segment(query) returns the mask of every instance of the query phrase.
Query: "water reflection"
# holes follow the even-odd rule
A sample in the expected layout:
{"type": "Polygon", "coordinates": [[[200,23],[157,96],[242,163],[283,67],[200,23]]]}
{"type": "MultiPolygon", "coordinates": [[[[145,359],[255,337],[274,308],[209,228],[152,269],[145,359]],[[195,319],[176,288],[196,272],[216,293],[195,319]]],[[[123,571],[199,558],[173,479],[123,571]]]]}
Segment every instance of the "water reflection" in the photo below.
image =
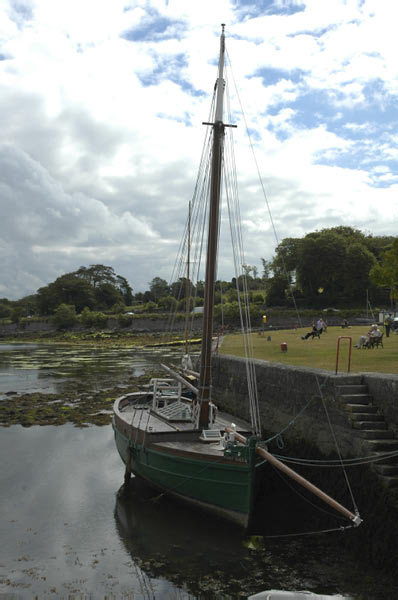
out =
{"type": "Polygon", "coordinates": [[[131,560],[120,542],[113,515],[116,491],[124,477],[121,462],[114,448],[112,427],[78,429],[69,424],[61,427],[33,427],[26,429],[16,426],[0,430],[0,455],[4,458],[0,463],[1,486],[0,491],[0,592],[17,594],[18,599],[47,598],[171,598],[189,598],[180,594],[180,590],[163,578],[149,577],[131,560]],[[148,589],[154,590],[151,596],[145,594],[148,589]]]}
{"type": "Polygon", "coordinates": [[[100,385],[111,377],[113,382],[117,383],[128,375],[139,376],[162,360],[176,359],[180,354],[180,350],[171,348],[159,350],[151,349],[126,347],[110,348],[87,345],[29,344],[0,344],[0,394],[11,391],[24,392],[40,391],[53,392],[62,392],[63,383],[73,379],[82,380],[100,385]]]}
{"type": "Polygon", "coordinates": [[[167,571],[169,575],[173,572],[181,572],[182,563],[186,573],[196,574],[200,564],[200,570],[207,571],[217,563],[221,565],[236,562],[237,550],[240,560],[249,555],[244,546],[245,538],[241,531],[232,525],[196,510],[193,514],[191,509],[184,504],[160,495],[141,480],[133,477],[127,491],[123,486],[119,489],[115,509],[115,519],[118,532],[130,554],[151,565],[150,558],[154,556],[154,552],[166,562],[159,572],[167,571]]]}
{"type": "Polygon", "coordinates": [[[211,593],[209,597],[228,598],[253,594],[263,589],[282,589],[289,585],[292,589],[310,589],[325,593],[335,593],[339,585],[322,572],[322,565],[314,566],[322,553],[328,561],[332,560],[330,551],[325,549],[325,540],[320,542],[313,539],[309,542],[293,539],[288,542],[262,540],[261,550],[252,538],[248,538],[240,531],[229,524],[188,508],[183,504],[159,495],[140,480],[133,479],[128,490],[121,488],[118,492],[115,509],[115,518],[117,530],[124,545],[132,559],[148,577],[164,577],[176,585],[183,586],[196,597],[201,598],[211,593]]]}
{"type": "MultiPolygon", "coordinates": [[[[260,550],[229,525],[201,514],[166,498],[153,504],[153,493],[136,479],[126,495],[119,489],[123,479],[123,467],[114,445],[112,429],[108,426],[78,429],[69,424],[58,427],[33,427],[26,429],[18,425],[0,429],[0,541],[0,591],[18,594],[18,598],[65,597],[78,594],[93,597],[183,599],[244,597],[264,589],[308,589],[321,593],[348,592],[357,573],[357,588],[364,585],[360,565],[352,565],[337,544],[333,547],[330,537],[273,541],[264,540],[260,550]]],[[[111,373],[106,365],[126,369],[123,373],[151,369],[166,357],[163,349],[157,352],[128,349],[113,351],[78,347],[75,355],[71,346],[18,345],[18,350],[1,345],[0,350],[0,372],[3,377],[15,373],[14,390],[18,383],[28,391],[33,391],[25,374],[39,371],[41,377],[48,376],[49,385],[58,385],[59,361],[72,362],[68,374],[85,373],[84,364],[91,364],[92,374],[111,373]],[[10,353],[24,353],[25,359],[30,356],[38,369],[24,369],[24,360],[11,358],[10,353]],[[69,361],[74,356],[90,356],[93,361],[69,361]]],[[[367,570],[366,586],[378,592],[352,597],[369,599],[395,597],[386,593],[387,581],[379,581],[367,570]]],[[[173,361],[180,352],[167,350],[168,360],[173,361]]]]}

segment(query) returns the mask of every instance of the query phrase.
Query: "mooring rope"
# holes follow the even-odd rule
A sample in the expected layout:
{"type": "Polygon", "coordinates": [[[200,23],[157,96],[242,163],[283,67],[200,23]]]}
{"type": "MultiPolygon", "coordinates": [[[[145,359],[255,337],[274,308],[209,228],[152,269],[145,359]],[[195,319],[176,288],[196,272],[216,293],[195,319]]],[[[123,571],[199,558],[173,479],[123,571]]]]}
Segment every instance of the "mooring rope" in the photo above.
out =
{"type": "MultiPolygon", "coordinates": [[[[334,468],[341,467],[341,460],[339,459],[327,459],[322,460],[308,459],[304,459],[296,457],[290,457],[274,454],[273,455],[283,462],[306,466],[312,466],[322,468],[334,468]]],[[[367,457],[362,457],[342,460],[343,464],[347,467],[367,465],[382,461],[387,459],[397,457],[398,455],[398,451],[388,452],[376,456],[372,455],[367,457]]]]}
{"type": "Polygon", "coordinates": [[[325,402],[324,397],[322,390],[322,386],[320,386],[318,377],[316,375],[316,379],[322,402],[327,419],[330,429],[335,445],[337,453],[339,457],[346,482],[351,498],[353,505],[355,513],[359,514],[358,508],[356,503],[351,485],[345,467],[340,449],[337,438],[335,434],[325,402]]]}

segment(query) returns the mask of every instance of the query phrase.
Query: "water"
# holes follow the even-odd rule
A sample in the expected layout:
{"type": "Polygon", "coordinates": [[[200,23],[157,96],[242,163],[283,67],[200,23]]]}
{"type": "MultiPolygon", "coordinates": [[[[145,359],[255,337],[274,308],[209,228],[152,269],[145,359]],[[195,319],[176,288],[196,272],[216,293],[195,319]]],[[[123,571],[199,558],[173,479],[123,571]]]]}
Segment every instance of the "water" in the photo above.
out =
{"type": "MultiPolygon", "coordinates": [[[[282,589],[285,585],[303,588],[320,585],[319,576],[312,567],[299,571],[299,560],[294,555],[305,550],[306,560],[313,564],[315,552],[296,542],[291,545],[272,543],[267,554],[254,552],[246,547],[247,540],[227,524],[210,518],[206,527],[203,520],[184,507],[167,500],[153,501],[154,493],[141,485],[134,485],[126,497],[121,487],[123,468],[114,446],[111,426],[78,429],[70,425],[59,427],[33,427],[26,429],[16,426],[1,430],[0,453],[9,458],[2,466],[0,548],[0,590],[18,593],[20,598],[47,597],[63,598],[77,593],[96,598],[110,597],[123,598],[195,598],[202,597],[229,598],[241,593],[259,591],[265,587],[282,589]]],[[[334,591],[337,586],[330,575],[324,577],[323,589],[334,591]]]]}
{"type": "MultiPolygon", "coordinates": [[[[387,592],[387,581],[379,581],[367,566],[352,561],[339,546],[339,539],[332,536],[268,540],[246,537],[225,523],[209,518],[156,494],[135,480],[128,494],[122,488],[124,469],[114,445],[112,428],[108,426],[80,429],[69,424],[58,427],[12,427],[0,429],[1,482],[0,491],[0,593],[16,594],[15,598],[109,598],[160,599],[239,598],[266,589],[308,589],[318,593],[343,593],[357,600],[393,597],[387,592]],[[366,592],[362,591],[364,575],[366,572],[366,592]]],[[[57,375],[51,378],[47,349],[37,346],[33,353],[48,385],[58,385],[57,375]]],[[[153,364],[146,353],[133,355],[129,349],[131,362],[125,369],[144,369],[153,364]]],[[[3,360],[0,367],[7,377],[7,368],[17,384],[19,370],[9,358],[8,367],[3,360]]],[[[127,359],[123,350],[120,355],[114,354],[116,362],[127,359]]],[[[93,361],[98,363],[99,357],[96,351],[93,361]]],[[[19,347],[16,352],[26,351],[19,347]]]]}
{"type": "Polygon", "coordinates": [[[71,380],[83,380],[97,386],[104,382],[111,380],[115,383],[128,375],[139,376],[159,361],[158,357],[161,353],[163,361],[174,357],[181,352],[172,348],[137,350],[129,347],[111,348],[80,345],[74,346],[55,344],[0,344],[0,397],[9,391],[24,392],[43,391],[49,393],[57,391],[61,392],[63,388],[62,384],[71,380]]]}

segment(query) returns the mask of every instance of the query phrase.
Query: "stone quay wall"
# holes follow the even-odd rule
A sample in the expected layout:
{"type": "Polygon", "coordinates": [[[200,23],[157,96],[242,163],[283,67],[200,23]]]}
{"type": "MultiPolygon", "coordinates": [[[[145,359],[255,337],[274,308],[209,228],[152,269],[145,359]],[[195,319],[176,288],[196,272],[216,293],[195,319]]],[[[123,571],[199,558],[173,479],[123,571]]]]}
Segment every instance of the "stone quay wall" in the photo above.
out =
{"type": "Polygon", "coordinates": [[[369,392],[373,397],[374,404],[378,407],[388,423],[390,429],[394,431],[397,438],[398,436],[398,375],[374,373],[364,373],[362,376],[363,382],[368,386],[369,392]]]}
{"type": "MultiPolygon", "coordinates": [[[[265,440],[281,431],[285,449],[276,437],[269,445],[271,453],[314,459],[323,457],[338,458],[325,410],[325,406],[343,458],[368,457],[372,452],[351,424],[348,413],[339,396],[338,386],[367,384],[374,403],[385,416],[389,429],[398,434],[398,375],[366,373],[353,375],[336,375],[330,372],[290,366],[262,361],[255,361],[255,365],[261,420],[265,440]]],[[[348,549],[361,561],[367,562],[382,572],[396,573],[396,541],[398,537],[398,488],[385,485],[368,463],[348,470],[348,476],[363,523],[349,535],[344,533],[339,542],[343,550],[348,549]]],[[[230,411],[245,419],[249,418],[245,360],[241,358],[219,355],[213,360],[213,397],[221,410],[230,411]]],[[[310,469],[303,475],[349,508],[354,504],[344,483],[341,469],[310,469]]],[[[311,527],[324,528],[323,522],[317,519],[316,510],[311,516],[311,527]]]]}
{"type": "MultiPolygon", "coordinates": [[[[329,371],[300,367],[288,366],[267,361],[254,360],[261,424],[268,436],[283,432],[283,438],[293,443],[298,443],[304,440],[313,444],[324,454],[328,454],[336,449],[330,425],[337,439],[340,449],[344,456],[359,456],[365,451],[363,438],[352,427],[345,409],[338,396],[338,386],[367,384],[374,402],[385,416],[390,428],[398,434],[398,376],[379,374],[335,374],[329,371]]],[[[226,355],[216,355],[213,360],[213,396],[220,409],[250,421],[250,414],[245,359],[226,355]]]]}

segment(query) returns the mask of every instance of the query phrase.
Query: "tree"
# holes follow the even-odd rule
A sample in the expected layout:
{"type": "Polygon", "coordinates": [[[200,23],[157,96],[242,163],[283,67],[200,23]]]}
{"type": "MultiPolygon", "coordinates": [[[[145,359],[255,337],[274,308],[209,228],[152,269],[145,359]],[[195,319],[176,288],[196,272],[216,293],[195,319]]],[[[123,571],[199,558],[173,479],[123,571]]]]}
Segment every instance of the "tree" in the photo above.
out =
{"type": "Polygon", "coordinates": [[[34,314],[37,314],[38,307],[37,306],[37,296],[35,295],[30,295],[24,297],[17,301],[17,305],[23,308],[24,317],[25,316],[30,316],[34,314]]]}
{"type": "Polygon", "coordinates": [[[123,302],[116,302],[112,307],[112,313],[115,314],[120,314],[124,313],[125,309],[125,306],[123,302]]]}
{"type": "Polygon", "coordinates": [[[128,306],[132,304],[133,298],[132,289],[127,280],[127,279],[117,274],[116,279],[116,285],[123,297],[124,303],[128,306]]]}
{"type": "MultiPolygon", "coordinates": [[[[178,300],[186,297],[187,285],[187,279],[184,277],[180,277],[177,281],[171,284],[171,294],[178,300]]],[[[189,288],[190,292],[189,293],[190,297],[194,297],[196,292],[195,287],[191,281],[189,281],[189,288]]]]}
{"type": "Polygon", "coordinates": [[[73,304],[76,308],[77,312],[81,312],[86,306],[91,309],[97,308],[109,308],[120,302],[131,304],[133,297],[131,288],[128,282],[124,277],[116,275],[112,267],[101,265],[92,265],[88,267],[80,267],[77,271],[64,274],[48,285],[39,289],[37,295],[37,303],[40,314],[52,314],[60,303],[73,304]]]}
{"type": "Polygon", "coordinates": [[[159,299],[158,304],[159,309],[167,311],[170,311],[176,308],[177,304],[177,300],[172,296],[170,295],[168,296],[164,296],[159,299]]]}
{"type": "Polygon", "coordinates": [[[261,260],[263,268],[263,280],[266,281],[270,277],[272,269],[272,262],[270,261],[268,261],[263,258],[261,258],[261,260]]]}
{"type": "Polygon", "coordinates": [[[108,320],[108,319],[107,315],[102,312],[96,311],[95,310],[92,314],[92,325],[97,328],[100,329],[106,327],[108,320]]]}
{"type": "Polygon", "coordinates": [[[380,264],[376,264],[371,270],[370,275],[371,280],[376,286],[390,289],[390,295],[391,301],[398,301],[398,239],[395,239],[392,243],[390,249],[383,253],[380,264]]]}
{"type": "Polygon", "coordinates": [[[364,290],[369,289],[369,274],[374,265],[377,263],[375,256],[361,243],[352,243],[347,246],[345,259],[344,270],[342,277],[344,284],[344,291],[343,295],[347,302],[351,304],[363,302],[364,296],[364,290]]]}
{"type": "Polygon", "coordinates": [[[95,288],[103,284],[107,284],[116,285],[117,277],[113,268],[109,266],[105,266],[101,264],[95,264],[88,267],[82,266],[73,274],[80,278],[86,280],[89,284],[95,288]]]}
{"type": "Polygon", "coordinates": [[[56,309],[54,313],[53,319],[58,329],[66,329],[72,327],[76,323],[77,319],[76,311],[74,305],[68,305],[63,303],[59,305],[56,309]]]}
{"type": "Polygon", "coordinates": [[[170,287],[167,281],[159,277],[154,277],[149,284],[150,288],[151,298],[154,302],[158,302],[160,298],[165,297],[170,295],[170,287]]]}
{"type": "Polygon", "coordinates": [[[362,302],[366,291],[370,286],[369,273],[376,259],[370,248],[371,244],[376,247],[379,243],[378,238],[371,238],[356,229],[344,225],[310,233],[301,239],[285,238],[276,249],[276,254],[270,266],[263,260],[265,274],[274,273],[266,285],[268,304],[282,301],[287,289],[293,290],[296,299],[301,296],[301,300],[308,306],[318,307],[337,304],[354,305],[362,302]]]}
{"type": "Polygon", "coordinates": [[[289,279],[282,275],[278,273],[268,280],[266,292],[266,302],[268,306],[285,306],[287,302],[288,294],[290,283],[289,279]]]}
{"type": "Polygon", "coordinates": [[[305,298],[309,300],[311,304],[317,306],[321,294],[322,296],[322,303],[326,302],[332,304],[337,302],[344,288],[344,282],[341,276],[341,271],[345,258],[346,251],[344,243],[340,236],[332,232],[326,232],[323,234],[308,234],[302,241],[299,252],[299,262],[297,266],[297,282],[305,298]]]}
{"type": "Polygon", "coordinates": [[[114,305],[118,303],[123,302],[123,297],[121,293],[115,286],[110,283],[102,283],[95,288],[95,292],[96,306],[101,308],[110,309],[114,305]]]}
{"type": "Polygon", "coordinates": [[[79,313],[86,306],[93,309],[95,301],[93,289],[89,282],[77,277],[74,273],[69,273],[57,278],[53,283],[38,290],[37,299],[38,306],[41,314],[52,314],[60,304],[65,304],[74,305],[79,313]]]}
{"type": "Polygon", "coordinates": [[[22,317],[23,317],[24,311],[23,307],[16,305],[14,307],[11,312],[11,319],[12,323],[19,324],[22,317]]]}
{"type": "Polygon", "coordinates": [[[85,307],[81,313],[80,316],[81,321],[84,326],[84,327],[88,328],[92,326],[93,322],[92,311],[87,307],[85,307]]]}
{"type": "Polygon", "coordinates": [[[8,305],[0,301],[0,318],[6,318],[10,316],[12,311],[12,308],[8,305]]]}

